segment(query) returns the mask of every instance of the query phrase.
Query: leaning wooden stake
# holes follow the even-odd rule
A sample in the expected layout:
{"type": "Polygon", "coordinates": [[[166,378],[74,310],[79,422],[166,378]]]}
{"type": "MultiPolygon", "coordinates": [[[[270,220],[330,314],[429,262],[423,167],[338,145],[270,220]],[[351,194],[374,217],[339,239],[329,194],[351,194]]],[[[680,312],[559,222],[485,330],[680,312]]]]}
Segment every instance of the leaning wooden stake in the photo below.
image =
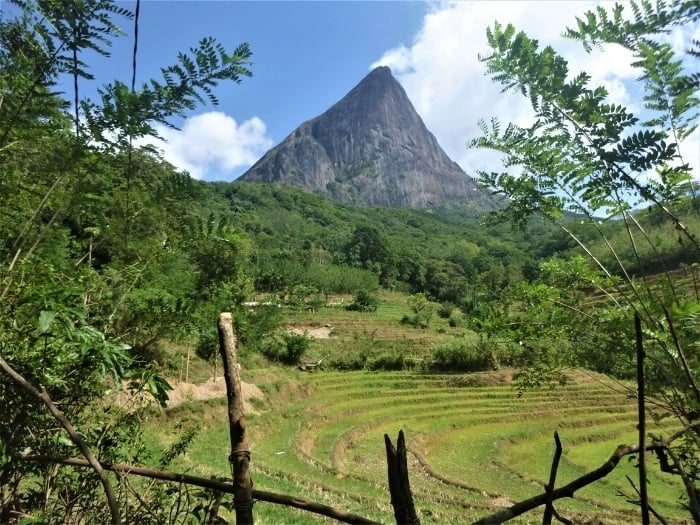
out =
{"type": "Polygon", "coordinates": [[[555,430],[554,437],[556,448],[550,471],[550,476],[548,484],[545,487],[548,498],[546,504],[543,520],[543,525],[551,525],[553,517],[555,513],[552,496],[556,481],[556,477],[560,460],[562,453],[562,445],[558,433],[555,430]]]}
{"type": "Polygon", "coordinates": [[[397,524],[420,525],[420,521],[416,514],[408,477],[407,458],[407,453],[403,431],[399,431],[396,449],[392,444],[389,436],[385,434],[385,439],[388,467],[388,478],[391,497],[391,503],[394,509],[394,513],[397,524]]]}
{"type": "Polygon", "coordinates": [[[252,506],[254,501],[252,497],[252,482],[249,471],[250,453],[248,449],[246,430],[246,421],[243,406],[242,394],[238,363],[236,357],[236,346],[231,313],[225,312],[220,314],[218,322],[218,329],[220,348],[223,362],[224,374],[227,390],[229,424],[230,428],[231,454],[229,458],[233,472],[234,496],[234,506],[236,514],[236,524],[253,524],[252,506]]]}
{"type": "Polygon", "coordinates": [[[638,403],[638,422],[639,444],[640,449],[639,458],[639,490],[642,524],[645,525],[650,525],[650,515],[647,485],[646,448],[645,450],[646,428],[645,399],[645,385],[644,362],[645,355],[643,347],[643,337],[640,315],[636,312],[634,318],[635,324],[637,369],[638,403]]]}

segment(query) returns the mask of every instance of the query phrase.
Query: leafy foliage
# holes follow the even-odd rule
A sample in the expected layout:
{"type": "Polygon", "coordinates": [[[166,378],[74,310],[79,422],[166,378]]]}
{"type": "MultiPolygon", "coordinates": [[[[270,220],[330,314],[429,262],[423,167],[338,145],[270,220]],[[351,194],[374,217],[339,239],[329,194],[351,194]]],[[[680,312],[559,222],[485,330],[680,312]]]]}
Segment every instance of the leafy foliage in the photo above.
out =
{"type": "Polygon", "coordinates": [[[362,290],[357,292],[351,303],[346,306],[346,310],[363,312],[367,313],[376,311],[378,307],[379,303],[378,297],[365,290],[362,290]]]}
{"type": "MultiPolygon", "coordinates": [[[[647,207],[657,223],[669,223],[691,262],[697,258],[700,246],[697,235],[696,197],[692,169],[682,154],[682,140],[695,131],[700,117],[695,75],[687,73],[684,60],[676,56],[671,45],[657,37],[676,26],[698,21],[700,10],[696,2],[629,2],[632,18],[624,17],[627,4],[614,6],[611,13],[601,6],[577,19],[577,28],[566,30],[567,37],[580,41],[588,52],[606,45],[620,45],[633,52],[644,109],[642,118],[610,100],[606,88],[591,85],[591,78],[585,71],[572,76],[567,61],[551,47],[540,48],[539,43],[511,26],[497,23],[485,33],[492,52],[481,58],[490,76],[507,90],[527,96],[533,111],[533,123],[527,127],[509,124],[504,129],[499,121],[481,122],[482,136],[472,141],[471,146],[489,148],[503,153],[505,172],[480,173],[481,181],[509,198],[509,206],[499,213],[523,228],[533,215],[554,221],[574,240],[595,266],[588,269],[580,258],[564,262],[555,259],[541,266],[542,285],[524,285],[513,295],[511,305],[492,308],[488,319],[497,336],[519,341],[533,349],[534,366],[526,381],[537,382],[568,365],[582,365],[622,377],[635,376],[633,317],[641,318],[644,327],[645,391],[659,399],[657,407],[681,422],[680,434],[688,437],[694,458],[700,447],[690,414],[700,402],[697,333],[692,320],[699,301],[697,290],[690,292],[669,270],[676,255],[652,237],[643,224],[651,222],[639,210],[647,207]],[[561,221],[566,212],[577,213],[592,235],[561,221]],[[648,278],[649,267],[665,271],[662,282],[648,278]],[[546,351],[547,342],[563,349],[558,352],[546,351]],[[609,235],[613,229],[621,235],[609,235]]],[[[687,472],[677,461],[672,470],[692,480],[686,484],[690,512],[695,523],[700,519],[696,493],[698,477],[692,461],[687,472]]]]}
{"type": "MultiPolygon", "coordinates": [[[[634,21],[620,30],[622,7],[610,16],[597,9],[570,36],[601,44],[620,41],[634,50],[649,114],[641,118],[615,103],[583,73],[572,77],[564,59],[508,26],[488,30],[494,53],[485,59],[492,76],[530,99],[537,118],[531,127],[483,123],[484,136],[473,143],[505,152],[507,168],[521,167],[524,173],[483,174],[484,180],[512,198],[500,216],[513,216],[526,230],[513,231],[505,223],[483,221],[466,206],[452,205],[429,211],[346,207],[298,189],[243,183],[202,184],[175,170],[149,150],[134,148],[134,141],[202,103],[216,103],[215,88],[221,81],[239,82],[250,74],[250,50],[245,43],[230,52],[208,37],[138,89],[118,80],[100,90],[98,100],[80,99],[80,81],[90,76],[87,51],[107,54],[120,20],[133,20],[131,12],[105,0],[75,2],[18,1],[19,15],[0,20],[0,356],[34,385],[43,387],[102,460],[166,463],[188,448],[194,433],[186,428],[163,459],[149,458],[139,435],[144,406],[115,407],[111,398],[127,384],[131,400],[152,399],[163,406],[170,387],[156,362],[163,340],[188,343],[199,334],[198,354],[213,363],[217,356],[213,321],[221,310],[232,310],[243,358],[262,355],[287,365],[296,364],[312,344],[306,334],[278,333],[281,303],[292,309],[325,309],[331,294],[355,294],[350,308],[374,312],[380,286],[412,294],[405,321],[425,335],[436,332],[435,304],[454,305],[439,311],[453,325],[478,331],[478,343],[459,341],[436,348],[431,356],[437,369],[468,370],[531,364],[523,380],[534,384],[570,365],[584,366],[625,378],[633,375],[630,316],[634,310],[644,312],[649,349],[648,369],[658,399],[683,421],[690,421],[697,404],[687,370],[697,370],[697,271],[687,266],[696,283],[682,285],[671,278],[657,287],[646,280],[648,273],[696,262],[697,198],[678,144],[697,125],[697,75],[688,74],[667,45],[644,36],[698,16],[686,3],[655,9],[633,3],[634,21]],[[58,75],[71,75],[74,91],[65,98],[55,90],[58,75]],[[269,298],[252,311],[242,305],[262,294],[269,298]],[[571,236],[566,238],[541,218],[553,218],[571,236]],[[570,256],[582,245],[595,263],[570,256]],[[657,207],[649,214],[631,213],[642,202],[657,207]]],[[[73,444],[46,414],[39,402],[4,374],[0,376],[0,522],[11,512],[30,512],[39,520],[61,522],[72,512],[77,521],[99,521],[105,517],[95,474],[48,469],[23,460],[23,454],[73,455],[73,444]]],[[[352,351],[327,362],[338,369],[411,369],[430,364],[410,355],[414,342],[389,343],[370,331],[356,331],[352,351]]],[[[143,487],[145,507],[124,496],[124,510],[140,522],[178,520],[193,512],[182,490],[143,487]]],[[[690,457],[698,445],[690,434],[680,452],[690,457]]]]}
{"type": "Polygon", "coordinates": [[[306,333],[301,334],[292,332],[281,332],[277,339],[273,339],[268,341],[267,345],[263,347],[263,353],[271,360],[290,365],[298,364],[300,360],[307,352],[309,348],[311,340],[306,333]]]}
{"type": "Polygon", "coordinates": [[[413,326],[427,329],[435,312],[435,307],[429,300],[426,295],[422,293],[418,293],[409,297],[407,303],[413,314],[412,316],[405,316],[401,321],[413,326]]]}
{"type": "Polygon", "coordinates": [[[209,103],[217,105],[218,101],[212,89],[221,81],[241,82],[241,77],[248,77],[252,74],[246,66],[250,63],[251,52],[247,43],[242,44],[229,55],[221,44],[209,37],[200,40],[198,47],[190,48],[190,54],[180,53],[176,64],[161,69],[164,81],[152,80],[135,91],[119,80],[99,90],[100,104],[85,100],[81,105],[91,137],[103,144],[124,145],[125,140],[149,135],[157,136],[153,123],[174,127],[169,119],[173,116],[184,116],[186,110],[192,110],[199,104],[209,103]],[[110,140],[111,135],[117,138],[110,140]]]}
{"type": "MultiPolygon", "coordinates": [[[[54,2],[17,0],[0,22],[0,193],[0,355],[3,360],[0,395],[4,401],[0,410],[2,453],[0,464],[0,522],[24,513],[45,522],[96,522],[106,518],[98,478],[92,470],[77,474],[67,470],[47,469],[22,458],[28,455],[66,456],[74,454],[73,443],[30,392],[43,392],[44,402],[56,405],[96,456],[107,461],[139,461],[143,452],[139,429],[144,407],[111,410],[107,398],[128,384],[132,395],[145,394],[164,406],[170,385],[150,363],[148,349],[166,333],[174,339],[186,336],[193,304],[210,295],[218,281],[224,291],[218,300],[239,302],[245,282],[240,263],[232,274],[220,275],[201,263],[202,253],[232,267],[245,257],[245,240],[228,231],[223,242],[209,238],[187,245],[185,231],[177,225],[201,214],[201,205],[193,203],[196,187],[147,151],[135,151],[132,139],[153,132],[153,126],[204,101],[217,102],[212,89],[222,81],[235,81],[247,75],[250,51],[245,43],[229,54],[210,37],[179,57],[177,65],[164,70],[165,82],[153,82],[137,91],[118,81],[102,90],[102,103],[80,99],[80,81],[92,77],[84,58],[89,51],[108,56],[112,39],[120,35],[119,21],[133,19],[133,13],[111,1],[54,2]],[[67,75],[73,79],[72,101],[56,92],[58,77],[67,75]],[[22,387],[10,372],[18,373],[34,390],[22,387]]],[[[136,503],[122,497],[123,510],[144,523],[153,519],[136,503]]],[[[156,498],[149,509],[168,508],[173,500],[156,498]]],[[[111,504],[112,521],[119,521],[111,504]]],[[[102,483],[109,497],[109,481],[102,483]]]]}

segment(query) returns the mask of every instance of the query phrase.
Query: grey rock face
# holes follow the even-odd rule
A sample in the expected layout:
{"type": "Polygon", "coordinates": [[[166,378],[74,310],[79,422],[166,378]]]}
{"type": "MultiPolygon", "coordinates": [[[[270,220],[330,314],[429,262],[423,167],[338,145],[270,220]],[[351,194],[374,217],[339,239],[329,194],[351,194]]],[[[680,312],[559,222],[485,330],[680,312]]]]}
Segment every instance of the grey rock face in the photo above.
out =
{"type": "Polygon", "coordinates": [[[269,151],[238,180],[252,182],[267,182],[300,187],[324,194],[345,204],[421,208],[431,207],[452,201],[470,201],[476,209],[492,209],[495,202],[490,196],[478,190],[473,182],[456,163],[450,160],[421,120],[400,84],[393,77],[388,67],[378,67],[367,75],[355,88],[323,114],[302,124],[283,141],[269,151]]]}

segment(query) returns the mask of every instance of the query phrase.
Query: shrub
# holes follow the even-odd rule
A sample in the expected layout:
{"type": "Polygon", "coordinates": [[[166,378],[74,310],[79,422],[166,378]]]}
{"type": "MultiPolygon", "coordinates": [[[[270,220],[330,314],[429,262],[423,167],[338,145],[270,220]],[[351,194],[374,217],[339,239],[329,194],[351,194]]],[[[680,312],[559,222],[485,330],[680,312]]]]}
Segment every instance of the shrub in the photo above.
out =
{"type": "Polygon", "coordinates": [[[212,361],[218,354],[219,342],[217,329],[211,327],[199,330],[195,351],[198,357],[207,361],[212,361]]]}
{"type": "Polygon", "coordinates": [[[500,360],[493,348],[486,345],[468,343],[463,341],[455,341],[436,346],[432,350],[432,367],[438,370],[445,371],[450,371],[471,372],[492,370],[499,367],[500,360]]]}
{"type": "Polygon", "coordinates": [[[442,304],[441,304],[437,311],[439,317],[445,319],[451,318],[453,312],[455,307],[450,303],[444,303],[442,304]]]}
{"type": "Polygon", "coordinates": [[[375,371],[379,370],[394,371],[405,370],[407,363],[403,352],[393,353],[384,352],[366,362],[366,369],[375,371]]]}
{"type": "Polygon", "coordinates": [[[265,356],[274,361],[286,364],[297,364],[302,356],[307,352],[312,339],[305,334],[299,334],[291,332],[280,333],[280,337],[268,341],[262,348],[262,352],[265,356]]]}
{"type": "Polygon", "coordinates": [[[347,310],[363,312],[374,312],[377,310],[379,303],[378,297],[365,290],[360,290],[355,296],[352,302],[345,307],[347,310]]]}
{"type": "Polygon", "coordinates": [[[309,347],[311,340],[306,334],[298,334],[290,332],[280,334],[284,342],[284,353],[281,357],[281,361],[288,364],[297,364],[302,356],[306,353],[309,347]]]}
{"type": "Polygon", "coordinates": [[[414,315],[410,317],[405,315],[401,320],[402,324],[409,324],[416,327],[423,328],[427,328],[434,313],[434,306],[428,299],[426,295],[422,293],[418,293],[409,297],[407,303],[414,315]]]}
{"type": "Polygon", "coordinates": [[[361,352],[349,351],[330,357],[328,361],[324,362],[326,366],[333,369],[342,371],[363,370],[367,361],[367,356],[361,352]]]}
{"type": "MultiPolygon", "coordinates": [[[[234,328],[237,340],[247,350],[254,351],[260,351],[268,344],[268,340],[272,338],[276,332],[281,322],[282,316],[280,307],[272,301],[263,301],[254,312],[245,308],[239,308],[234,316],[234,328]]],[[[217,337],[216,329],[213,334],[217,337]]],[[[216,343],[218,346],[218,339],[216,343]]]]}
{"type": "Polygon", "coordinates": [[[288,292],[287,301],[288,304],[294,306],[304,306],[308,298],[317,294],[318,294],[318,290],[312,286],[308,286],[301,284],[297,284],[292,287],[288,292]]]}

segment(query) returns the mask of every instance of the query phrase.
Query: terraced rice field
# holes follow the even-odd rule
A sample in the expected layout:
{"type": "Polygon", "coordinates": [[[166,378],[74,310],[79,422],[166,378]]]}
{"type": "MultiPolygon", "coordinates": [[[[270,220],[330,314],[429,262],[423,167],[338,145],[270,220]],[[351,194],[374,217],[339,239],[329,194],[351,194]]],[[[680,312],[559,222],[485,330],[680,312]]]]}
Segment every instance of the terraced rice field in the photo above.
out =
{"type": "MultiPolygon", "coordinates": [[[[248,418],[252,446],[251,473],[257,489],[293,494],[386,523],[394,523],[387,486],[384,433],[395,443],[399,429],[404,431],[409,449],[409,476],[418,513],[423,523],[469,523],[512,503],[541,493],[549,474],[554,447],[553,433],[558,430],[564,449],[557,482],[558,487],[604,464],[619,444],[637,442],[635,402],[609,380],[579,372],[567,386],[518,395],[507,375],[434,375],[400,372],[324,372],[257,381],[268,394],[268,404],[259,415],[248,418]]],[[[610,476],[578,492],[575,499],[559,500],[555,507],[564,516],[578,521],[598,516],[605,523],[638,523],[640,515],[622,494],[634,494],[624,475],[639,479],[633,462],[623,461],[610,476]]],[[[227,475],[228,432],[224,406],[219,406],[220,415],[210,419],[186,459],[187,466],[208,474],[227,475]]],[[[653,466],[650,476],[650,492],[654,508],[672,522],[683,523],[684,514],[679,505],[680,485],[653,466]]],[[[331,520],[259,502],[255,509],[257,523],[323,523],[331,520]]],[[[514,523],[540,523],[542,515],[540,509],[518,519],[514,523]]],[[[662,434],[669,429],[651,427],[650,432],[662,434]]]]}

